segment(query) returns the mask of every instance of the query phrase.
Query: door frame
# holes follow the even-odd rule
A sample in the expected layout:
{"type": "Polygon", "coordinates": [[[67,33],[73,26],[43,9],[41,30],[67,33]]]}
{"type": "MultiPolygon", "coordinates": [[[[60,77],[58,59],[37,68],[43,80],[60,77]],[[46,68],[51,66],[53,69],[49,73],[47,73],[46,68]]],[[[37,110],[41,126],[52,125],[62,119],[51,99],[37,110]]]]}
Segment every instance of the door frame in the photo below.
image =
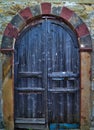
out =
{"type": "MultiPolygon", "coordinates": [[[[9,111],[8,109],[5,111],[4,109],[3,112],[4,121],[6,124],[6,128],[12,130],[14,130],[14,87],[14,45],[17,38],[23,29],[30,25],[31,24],[32,26],[32,22],[33,20],[38,21],[38,19],[45,17],[45,16],[48,17],[60,20],[66,24],[76,33],[78,40],[80,55],[80,82],[81,98],[80,119],[80,129],[83,130],[88,130],[90,127],[90,89],[91,85],[90,80],[91,72],[90,74],[91,66],[91,59],[92,43],[90,33],[86,25],[76,13],[69,9],[65,7],[60,6],[59,8],[57,7],[53,7],[55,6],[50,3],[42,3],[38,5],[36,5],[32,8],[33,7],[28,7],[22,10],[16,15],[14,17],[11,21],[7,26],[4,32],[3,39],[2,37],[2,42],[0,51],[5,54],[12,59],[11,65],[12,71],[12,77],[11,90],[3,91],[3,94],[8,93],[6,92],[11,91],[11,97],[9,98],[13,99],[9,101],[11,104],[11,112],[7,112],[9,111]],[[8,115],[10,116],[6,116],[6,113],[10,114],[8,115]],[[37,7],[37,10],[34,9],[37,7]]],[[[4,102],[6,102],[6,98],[3,95],[3,108],[5,107],[6,109],[8,106],[9,105],[4,102]]],[[[5,89],[4,87],[3,85],[3,89],[5,89]]],[[[3,83],[5,81],[4,79],[3,83]]]]}

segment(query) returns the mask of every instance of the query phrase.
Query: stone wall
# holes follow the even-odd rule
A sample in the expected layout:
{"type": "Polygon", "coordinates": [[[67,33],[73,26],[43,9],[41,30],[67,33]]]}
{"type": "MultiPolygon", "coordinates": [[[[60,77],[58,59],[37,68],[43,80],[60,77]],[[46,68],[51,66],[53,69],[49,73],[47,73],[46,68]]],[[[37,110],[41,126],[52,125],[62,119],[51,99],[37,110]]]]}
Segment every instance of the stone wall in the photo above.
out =
{"type": "MultiPolygon", "coordinates": [[[[15,14],[16,14],[22,9],[23,9],[28,6],[32,6],[40,3],[43,2],[47,1],[53,3],[55,7],[60,5],[68,7],[68,8],[73,10],[73,11],[81,17],[86,24],[91,34],[92,39],[92,43],[93,43],[94,43],[94,2],[91,0],[89,0],[89,3],[88,0],[65,0],[67,1],[59,0],[32,0],[32,2],[29,0],[0,0],[0,43],[1,45],[2,37],[3,33],[7,25],[11,20],[15,14]]],[[[94,66],[93,68],[94,64],[94,60],[93,62],[94,54],[94,45],[92,44],[93,49],[92,55],[92,59],[91,72],[92,72],[91,79],[91,88],[92,92],[91,93],[91,97],[92,101],[91,102],[92,109],[91,116],[92,124],[93,126],[94,114],[94,91],[93,93],[94,89],[94,66]]]]}

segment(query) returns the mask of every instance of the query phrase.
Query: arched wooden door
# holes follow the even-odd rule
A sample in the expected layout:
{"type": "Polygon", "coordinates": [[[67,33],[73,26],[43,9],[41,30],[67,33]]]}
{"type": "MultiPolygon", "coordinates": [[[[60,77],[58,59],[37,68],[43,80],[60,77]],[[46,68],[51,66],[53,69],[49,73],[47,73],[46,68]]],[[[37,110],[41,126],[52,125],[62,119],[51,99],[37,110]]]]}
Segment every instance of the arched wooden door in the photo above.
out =
{"type": "Polygon", "coordinates": [[[47,19],[43,19],[31,25],[24,30],[18,38],[15,44],[14,65],[14,74],[15,104],[14,106],[15,128],[31,128],[40,129],[50,126],[50,129],[55,126],[59,128],[63,127],[64,128],[75,128],[79,127],[80,119],[80,81],[79,77],[80,67],[79,60],[80,62],[79,55],[79,47],[77,41],[76,35],[65,23],[55,20],[47,19]],[[55,125],[50,125],[54,123],[55,125]]]}

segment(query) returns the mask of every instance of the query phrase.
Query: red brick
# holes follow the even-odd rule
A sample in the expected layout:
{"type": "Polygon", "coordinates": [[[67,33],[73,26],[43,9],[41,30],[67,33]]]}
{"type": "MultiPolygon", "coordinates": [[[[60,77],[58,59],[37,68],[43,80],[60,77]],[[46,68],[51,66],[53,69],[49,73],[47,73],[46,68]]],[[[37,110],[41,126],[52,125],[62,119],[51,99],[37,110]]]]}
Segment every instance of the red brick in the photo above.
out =
{"type": "Polygon", "coordinates": [[[29,7],[28,7],[23,10],[21,10],[19,14],[22,16],[25,21],[26,21],[32,17],[32,13],[29,7]]]}
{"type": "Polygon", "coordinates": [[[51,12],[51,3],[42,3],[41,6],[42,14],[50,14],[51,12]]]}
{"type": "Polygon", "coordinates": [[[73,11],[65,7],[63,7],[61,12],[60,15],[60,16],[66,20],[69,20],[72,16],[74,13],[73,11]]]}
{"type": "Polygon", "coordinates": [[[86,25],[84,23],[82,24],[76,28],[76,30],[78,37],[87,36],[85,35],[89,34],[89,31],[86,25]]]}
{"type": "Polygon", "coordinates": [[[10,23],[9,23],[6,28],[4,32],[4,35],[10,37],[14,37],[15,39],[18,35],[18,31],[17,28],[16,28],[10,23]]]}

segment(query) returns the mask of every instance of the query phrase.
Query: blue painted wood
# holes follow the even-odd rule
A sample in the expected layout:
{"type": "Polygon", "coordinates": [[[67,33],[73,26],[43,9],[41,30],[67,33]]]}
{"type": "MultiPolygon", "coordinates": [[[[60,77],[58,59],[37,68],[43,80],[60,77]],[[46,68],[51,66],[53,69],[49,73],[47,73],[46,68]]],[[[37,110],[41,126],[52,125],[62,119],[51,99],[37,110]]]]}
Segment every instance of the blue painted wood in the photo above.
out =
{"type": "Polygon", "coordinates": [[[49,129],[52,130],[62,130],[71,129],[75,129],[79,128],[79,124],[71,124],[65,123],[61,123],[55,124],[57,123],[52,123],[51,125],[50,123],[49,129]]]}
{"type": "MultiPolygon", "coordinates": [[[[14,82],[15,88],[15,119],[20,118],[37,118],[45,118],[45,124],[56,123],[65,123],[70,128],[71,124],[75,124],[74,123],[79,125],[80,119],[80,89],[79,85],[80,83],[79,72],[80,68],[79,47],[77,43],[77,39],[75,34],[68,26],[61,22],[47,19],[46,19],[38,23],[37,23],[33,26],[31,26],[25,29],[18,38],[15,45],[14,68],[14,72],[15,72],[14,76],[15,80],[14,82]],[[40,90],[38,89],[42,90],[44,91],[38,91],[40,90]],[[57,91],[59,90],[64,90],[62,91],[57,91]],[[50,91],[53,90],[55,91],[50,91]]],[[[62,124],[59,126],[61,127],[63,125],[62,124]]]]}

